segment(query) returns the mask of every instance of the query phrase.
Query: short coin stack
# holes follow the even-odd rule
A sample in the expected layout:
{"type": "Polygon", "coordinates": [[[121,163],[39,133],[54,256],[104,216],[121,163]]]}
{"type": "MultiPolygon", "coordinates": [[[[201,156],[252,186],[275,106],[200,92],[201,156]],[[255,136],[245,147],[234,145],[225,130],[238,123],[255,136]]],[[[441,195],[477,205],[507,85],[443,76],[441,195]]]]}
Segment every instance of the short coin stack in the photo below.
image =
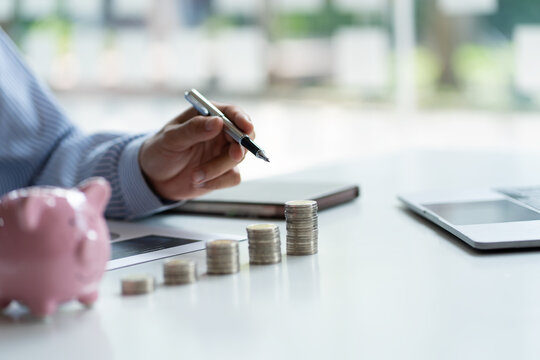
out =
{"type": "Polygon", "coordinates": [[[163,264],[163,269],[164,281],[166,285],[173,285],[186,284],[193,283],[197,281],[197,277],[196,264],[193,260],[177,259],[173,259],[168,261],[163,264]]]}
{"type": "Polygon", "coordinates": [[[207,258],[207,274],[230,274],[238,272],[240,270],[239,257],[239,249],[238,242],[234,240],[214,240],[206,244],[207,258]]]}
{"type": "Polygon", "coordinates": [[[154,291],[155,285],[155,280],[153,276],[147,275],[132,275],[122,279],[121,286],[123,295],[133,295],[144,294],[149,293],[154,291]]]}
{"type": "Polygon", "coordinates": [[[285,203],[285,212],[287,235],[287,255],[310,255],[318,252],[318,227],[317,202],[310,200],[294,200],[285,203]]]}
{"type": "Polygon", "coordinates": [[[273,224],[255,224],[247,226],[247,231],[249,247],[250,264],[272,264],[281,262],[281,245],[279,227],[273,224]]]}

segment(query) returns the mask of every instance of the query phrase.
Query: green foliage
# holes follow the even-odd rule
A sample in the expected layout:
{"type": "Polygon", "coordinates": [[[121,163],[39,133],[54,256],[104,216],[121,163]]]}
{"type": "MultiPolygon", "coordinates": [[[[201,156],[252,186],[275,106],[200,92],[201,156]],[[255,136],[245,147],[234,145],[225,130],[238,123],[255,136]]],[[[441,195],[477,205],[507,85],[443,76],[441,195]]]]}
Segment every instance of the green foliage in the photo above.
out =
{"type": "Polygon", "coordinates": [[[272,19],[272,25],[273,33],[276,38],[294,38],[317,37],[325,37],[330,36],[339,28],[345,26],[359,26],[364,25],[381,26],[384,21],[383,14],[365,14],[363,15],[340,11],[330,4],[317,12],[311,13],[296,13],[276,14],[272,19]]]}
{"type": "Polygon", "coordinates": [[[58,52],[62,54],[68,52],[70,47],[71,41],[72,27],[72,23],[66,20],[55,16],[36,21],[29,25],[28,30],[30,32],[46,32],[53,33],[58,40],[58,52]]]}
{"type": "Polygon", "coordinates": [[[232,16],[234,15],[224,15],[219,14],[208,17],[204,23],[204,25],[209,33],[214,34],[218,33],[220,30],[228,28],[235,28],[245,26],[256,26],[258,25],[255,19],[240,15],[232,16]]]}
{"type": "Polygon", "coordinates": [[[441,67],[435,55],[428,49],[424,47],[418,46],[415,52],[415,69],[416,83],[418,87],[423,88],[429,88],[433,89],[436,85],[437,80],[440,75],[441,71],[441,67]]]}
{"type": "Polygon", "coordinates": [[[453,61],[454,67],[456,74],[462,83],[466,84],[474,84],[489,87],[497,87],[508,86],[511,80],[512,62],[512,55],[511,48],[507,46],[489,47],[476,44],[464,44],[458,48],[454,56],[453,61]]]}

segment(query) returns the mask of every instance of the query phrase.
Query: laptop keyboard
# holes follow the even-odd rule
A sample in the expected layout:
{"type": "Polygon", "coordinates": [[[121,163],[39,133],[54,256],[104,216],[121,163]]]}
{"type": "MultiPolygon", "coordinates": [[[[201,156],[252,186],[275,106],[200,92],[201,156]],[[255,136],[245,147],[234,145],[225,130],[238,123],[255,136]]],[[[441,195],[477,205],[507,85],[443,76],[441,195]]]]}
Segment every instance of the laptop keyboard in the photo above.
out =
{"type": "Polygon", "coordinates": [[[506,195],[516,200],[532,207],[540,211],[540,187],[522,187],[520,188],[505,188],[497,189],[495,190],[506,195]]]}

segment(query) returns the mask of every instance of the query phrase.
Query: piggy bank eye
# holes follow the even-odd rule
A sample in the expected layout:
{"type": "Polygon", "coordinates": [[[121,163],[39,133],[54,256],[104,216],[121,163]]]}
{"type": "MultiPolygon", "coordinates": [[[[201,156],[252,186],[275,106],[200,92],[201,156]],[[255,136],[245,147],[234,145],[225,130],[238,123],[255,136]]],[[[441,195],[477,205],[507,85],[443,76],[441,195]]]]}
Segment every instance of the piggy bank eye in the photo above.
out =
{"type": "Polygon", "coordinates": [[[75,218],[71,218],[68,220],[68,224],[73,227],[76,225],[75,218]]]}

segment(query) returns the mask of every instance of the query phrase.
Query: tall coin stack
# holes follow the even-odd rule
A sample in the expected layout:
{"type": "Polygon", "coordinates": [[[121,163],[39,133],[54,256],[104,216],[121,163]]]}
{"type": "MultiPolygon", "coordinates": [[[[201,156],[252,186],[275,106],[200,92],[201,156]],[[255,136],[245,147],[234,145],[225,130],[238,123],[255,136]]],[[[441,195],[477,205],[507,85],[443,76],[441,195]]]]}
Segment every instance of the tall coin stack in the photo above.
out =
{"type": "Polygon", "coordinates": [[[163,264],[163,269],[164,281],[166,285],[173,285],[186,284],[193,283],[197,281],[197,277],[196,264],[193,260],[179,259],[174,259],[168,261],[163,264]]]}
{"type": "Polygon", "coordinates": [[[250,262],[252,264],[272,264],[281,262],[281,245],[279,228],[274,224],[253,224],[246,227],[248,237],[250,262]]]}
{"type": "Polygon", "coordinates": [[[238,242],[234,240],[216,240],[206,243],[207,259],[207,274],[230,274],[238,272],[240,270],[239,257],[239,249],[238,242]]]}
{"type": "Polygon", "coordinates": [[[287,235],[287,255],[310,255],[318,252],[318,227],[317,202],[310,200],[294,200],[285,203],[285,212],[287,235]]]}

